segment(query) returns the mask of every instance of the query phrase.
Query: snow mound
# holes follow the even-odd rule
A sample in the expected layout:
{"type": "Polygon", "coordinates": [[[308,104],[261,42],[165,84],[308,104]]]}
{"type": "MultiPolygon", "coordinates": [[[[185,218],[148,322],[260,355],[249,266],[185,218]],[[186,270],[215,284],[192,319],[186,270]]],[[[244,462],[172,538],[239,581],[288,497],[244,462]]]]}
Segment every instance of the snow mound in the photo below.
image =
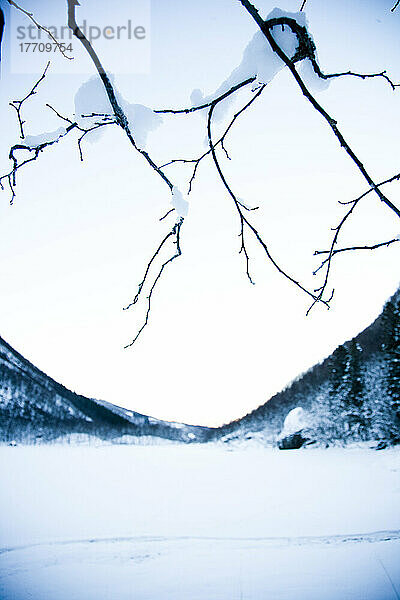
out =
{"type": "Polygon", "coordinates": [[[65,136],[67,132],[65,127],[60,127],[56,130],[51,132],[47,132],[37,135],[29,135],[24,137],[23,144],[31,148],[36,148],[44,144],[57,143],[61,138],[65,136]]]}
{"type": "MultiPolygon", "coordinates": [[[[114,112],[102,82],[98,76],[93,76],[80,87],[75,96],[75,113],[78,124],[87,128],[90,123],[89,118],[82,118],[83,115],[90,115],[95,114],[112,116],[114,112]]],[[[131,132],[139,148],[144,149],[146,145],[148,134],[156,129],[161,125],[163,121],[160,115],[156,114],[153,110],[142,104],[134,104],[127,102],[116,89],[114,83],[114,76],[109,76],[110,80],[114,88],[117,100],[126,115],[131,132]]],[[[104,128],[101,128],[91,133],[89,138],[93,142],[97,141],[102,135],[104,128]]]]}
{"type": "Polygon", "coordinates": [[[294,434],[310,426],[310,419],[308,413],[301,407],[297,407],[291,410],[286,417],[284,423],[283,428],[278,438],[283,438],[294,434]]]}
{"type": "Polygon", "coordinates": [[[185,199],[181,191],[175,185],[172,190],[172,198],[171,203],[173,207],[176,211],[178,217],[186,217],[188,213],[189,203],[185,199]]]}
{"type": "MultiPolygon", "coordinates": [[[[233,71],[230,75],[218,88],[213,94],[205,97],[200,89],[194,89],[191,95],[191,100],[193,107],[208,103],[226,93],[233,87],[250,78],[256,77],[255,89],[261,84],[268,84],[286,65],[271,48],[264,34],[259,29],[244,50],[241,63],[233,71]]],[[[289,58],[293,58],[298,46],[297,37],[288,26],[276,26],[271,31],[272,36],[277,44],[289,58]]],[[[301,75],[304,79],[306,84],[315,91],[322,91],[328,87],[329,81],[320,79],[313,69],[310,60],[304,59],[301,65],[301,75]]],[[[278,8],[274,8],[268,15],[266,20],[285,17],[295,20],[299,25],[308,29],[306,17],[304,12],[291,13],[278,8]]],[[[215,119],[220,120],[233,100],[233,94],[218,105],[214,113],[215,119]]]]}

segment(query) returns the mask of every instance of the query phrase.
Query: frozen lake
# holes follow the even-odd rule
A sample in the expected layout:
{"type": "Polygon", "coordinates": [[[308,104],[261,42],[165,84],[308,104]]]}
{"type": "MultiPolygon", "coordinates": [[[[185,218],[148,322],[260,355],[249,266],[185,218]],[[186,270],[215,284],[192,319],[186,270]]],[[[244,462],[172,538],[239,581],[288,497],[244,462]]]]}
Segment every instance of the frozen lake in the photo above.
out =
{"type": "Polygon", "coordinates": [[[365,448],[292,451],[283,452],[259,447],[237,448],[232,451],[217,445],[193,446],[168,445],[162,446],[69,446],[0,448],[0,600],[315,600],[390,600],[400,598],[400,450],[373,451],[365,448]]]}

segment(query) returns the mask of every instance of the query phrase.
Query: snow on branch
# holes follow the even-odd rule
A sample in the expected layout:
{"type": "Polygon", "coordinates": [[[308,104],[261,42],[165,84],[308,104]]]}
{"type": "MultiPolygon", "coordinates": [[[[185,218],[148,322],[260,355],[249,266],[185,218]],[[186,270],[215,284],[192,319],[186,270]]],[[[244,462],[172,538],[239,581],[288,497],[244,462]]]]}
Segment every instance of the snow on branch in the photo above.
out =
{"type": "MultiPolygon", "coordinates": [[[[145,321],[127,348],[133,346],[149,322],[154,292],[167,266],[182,255],[181,243],[182,227],[189,210],[188,198],[202,161],[209,156],[239,217],[240,253],[244,255],[246,276],[254,284],[250,271],[250,257],[247,247],[249,238],[253,238],[262,249],[268,261],[284,278],[312,300],[308,313],[317,303],[329,308],[334,291],[328,292],[333,256],[353,250],[372,250],[393,245],[399,238],[371,245],[336,248],[341,230],[354,213],[362,198],[371,192],[399,218],[400,210],[380,189],[383,185],[400,179],[400,173],[380,183],[376,183],[358,156],[345,138],[335,118],[328,113],[312,92],[323,91],[333,80],[343,77],[352,77],[364,80],[383,79],[395,92],[398,87],[384,70],[377,73],[359,73],[350,71],[325,74],[318,64],[315,43],[309,31],[304,9],[307,0],[302,1],[300,13],[289,13],[276,8],[264,20],[252,3],[247,0],[238,0],[258,25],[258,30],[246,46],[240,63],[211,95],[206,96],[199,90],[194,90],[191,96],[191,106],[178,109],[170,108],[153,110],[146,106],[128,102],[118,91],[113,75],[106,72],[96,51],[77,24],[75,13],[78,3],[74,0],[68,0],[68,26],[91,58],[97,74],[80,87],[75,97],[75,113],[72,118],[64,116],[51,105],[46,105],[63,123],[58,129],[38,135],[26,135],[22,111],[24,103],[35,95],[48,70],[49,64],[41,77],[23,99],[10,103],[16,112],[22,141],[10,149],[11,171],[0,178],[0,185],[4,190],[3,181],[7,181],[14,201],[17,171],[37,159],[43,150],[59,142],[73,131],[77,133],[79,156],[83,161],[82,142],[90,133],[92,142],[97,140],[107,125],[117,125],[127,137],[133,150],[139,154],[169,188],[171,208],[159,221],[165,220],[172,212],[176,216],[175,221],[164,236],[148,262],[134,299],[124,310],[134,307],[147,292],[145,321]],[[300,91],[314,109],[328,125],[336,139],[368,184],[368,190],[350,202],[340,202],[349,208],[334,231],[333,239],[329,250],[316,251],[315,255],[327,255],[313,275],[325,269],[322,285],[313,291],[309,289],[283,268],[271,252],[261,233],[251,222],[249,213],[259,207],[250,208],[234,191],[225,174],[218,154],[221,150],[227,159],[232,160],[225,144],[228,135],[236,122],[264,92],[279,72],[284,69],[289,70],[300,91]],[[173,159],[160,165],[146,149],[147,135],[163,124],[162,115],[179,115],[187,117],[195,113],[205,114],[208,148],[193,159],[173,159]],[[167,167],[180,164],[193,166],[187,194],[182,193],[165,171],[167,167]],[[226,121],[224,131],[214,141],[213,130],[214,123],[223,119],[242,90],[252,93],[245,104],[226,121]]],[[[7,1],[26,14],[39,28],[44,29],[30,15],[11,0],[7,1]]]]}

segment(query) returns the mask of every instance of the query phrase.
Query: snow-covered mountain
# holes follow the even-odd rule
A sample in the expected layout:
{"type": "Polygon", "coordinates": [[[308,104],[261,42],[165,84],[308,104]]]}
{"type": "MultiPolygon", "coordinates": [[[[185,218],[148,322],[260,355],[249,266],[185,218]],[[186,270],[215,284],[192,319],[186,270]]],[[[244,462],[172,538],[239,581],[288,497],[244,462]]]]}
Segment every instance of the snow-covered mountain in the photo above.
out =
{"type": "Polygon", "coordinates": [[[297,407],[302,407],[315,422],[318,434],[324,442],[328,442],[345,438],[347,433],[338,431],[338,423],[344,420],[349,408],[344,401],[345,386],[350,394],[358,394],[359,400],[356,412],[353,416],[354,426],[364,427],[364,439],[388,440],[400,441],[400,416],[399,412],[400,380],[400,288],[389,300],[376,320],[357,336],[341,345],[326,359],[301,375],[284,389],[259,407],[243,417],[221,427],[214,434],[228,442],[255,439],[264,441],[275,440],[282,429],[285,418],[289,412],[297,407]],[[343,370],[338,375],[338,386],[335,390],[333,371],[338,369],[338,360],[343,356],[343,370]],[[387,348],[388,328],[392,337],[390,353],[387,348]],[[391,324],[388,325],[387,312],[390,304],[392,308],[391,324]],[[392,399],[389,398],[388,381],[390,381],[392,399]],[[352,352],[358,354],[355,361],[352,352]],[[357,373],[352,372],[357,367],[357,373]]]}
{"type": "Polygon", "coordinates": [[[46,375],[27,360],[0,337],[0,440],[29,439],[43,438],[50,439],[69,433],[87,433],[110,439],[126,434],[137,436],[153,436],[185,442],[206,441],[212,431],[207,428],[166,422],[99,400],[87,398],[72,392],[46,375]]]}

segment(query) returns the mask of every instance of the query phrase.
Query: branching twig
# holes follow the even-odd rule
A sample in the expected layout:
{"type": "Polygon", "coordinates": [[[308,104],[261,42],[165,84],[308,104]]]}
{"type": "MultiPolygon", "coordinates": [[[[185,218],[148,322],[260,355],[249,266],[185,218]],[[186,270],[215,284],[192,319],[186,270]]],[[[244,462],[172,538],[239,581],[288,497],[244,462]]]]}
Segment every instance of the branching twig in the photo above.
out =
{"type": "MultiPolygon", "coordinates": [[[[224,144],[226,138],[238,117],[244,113],[255,101],[262,93],[267,85],[262,85],[256,92],[251,100],[247,102],[245,106],[235,114],[221,137],[216,141],[214,146],[215,148],[221,145],[228,159],[230,159],[225,147],[224,144]]],[[[190,194],[192,190],[192,186],[196,176],[199,165],[204,158],[211,154],[211,150],[209,149],[199,157],[194,159],[174,159],[163,165],[162,167],[164,167],[179,163],[194,164],[193,172],[189,182],[188,194],[190,194]]],[[[220,102],[217,98],[214,102],[220,102]]]]}
{"type": "Polygon", "coordinates": [[[363,73],[356,73],[349,70],[349,71],[339,73],[325,74],[321,71],[317,62],[314,57],[311,61],[315,72],[320,78],[327,80],[333,78],[337,78],[341,77],[350,76],[363,79],[363,80],[367,79],[376,78],[382,78],[388,82],[394,92],[398,86],[400,88],[400,84],[395,84],[390,78],[387,74],[386,70],[382,71],[378,73],[367,74],[363,73]]]}
{"type": "MultiPolygon", "coordinates": [[[[128,120],[123,109],[119,103],[113,86],[110,79],[103,66],[96,52],[77,24],[75,16],[75,10],[76,4],[75,0],[68,0],[68,25],[77,39],[79,39],[92,60],[96,68],[104,87],[116,119],[117,124],[123,129],[134,149],[141,154],[152,168],[168,186],[172,193],[174,186],[170,179],[166,176],[161,167],[157,165],[146,151],[138,147],[135,140],[128,120]]],[[[128,348],[134,344],[148,323],[151,309],[151,301],[153,292],[166,266],[181,255],[180,240],[180,236],[181,228],[184,220],[181,216],[177,222],[156,251],[150,262],[143,281],[134,302],[130,306],[138,301],[149,272],[150,266],[153,262],[166,242],[171,236],[175,236],[175,241],[177,248],[175,254],[162,264],[160,270],[151,287],[148,298],[148,305],[145,322],[132,342],[125,347],[128,348]]]]}
{"type": "Polygon", "coordinates": [[[21,113],[23,105],[27,100],[36,94],[36,91],[41,82],[45,79],[48,70],[50,66],[50,60],[46,66],[45,70],[41,76],[27,95],[21,100],[15,100],[9,103],[11,107],[15,109],[16,112],[20,130],[20,138],[23,139],[25,138],[24,130],[23,126],[25,122],[22,118],[22,113],[21,113]]]}
{"type": "Polygon", "coordinates": [[[166,235],[148,263],[144,276],[138,287],[138,291],[134,299],[124,310],[127,310],[133,306],[138,302],[144,286],[147,281],[152,265],[167,242],[171,237],[175,238],[174,243],[176,246],[176,251],[170,258],[163,262],[158,273],[151,286],[147,299],[147,308],[145,320],[134,339],[123,348],[127,349],[133,346],[145,328],[148,324],[151,310],[151,302],[153,293],[160,279],[165,268],[182,254],[180,243],[180,233],[183,222],[183,218],[181,216],[170,232],[166,235]]]}
{"type": "Polygon", "coordinates": [[[249,256],[246,248],[245,239],[245,226],[249,229],[266,254],[269,260],[280,274],[305,293],[312,298],[314,302],[320,302],[329,308],[329,302],[316,296],[297,281],[286,272],[280,266],[272,256],[267,245],[256,228],[252,225],[243,212],[242,208],[242,204],[234,193],[229,185],[220,165],[216,153],[215,146],[212,139],[212,118],[214,110],[218,102],[217,101],[212,104],[209,111],[207,126],[209,146],[215,166],[223,184],[233,201],[239,216],[240,224],[240,232],[241,244],[240,253],[244,254],[246,262],[246,273],[249,280],[252,284],[254,283],[249,272],[249,256]]]}
{"type": "MultiPolygon", "coordinates": [[[[379,243],[372,245],[356,246],[344,248],[337,249],[332,251],[332,254],[330,250],[316,251],[314,253],[314,257],[322,254],[328,254],[332,257],[340,253],[351,251],[368,250],[372,251],[379,248],[384,247],[388,247],[393,244],[400,241],[399,236],[388,241],[379,243]]],[[[321,264],[314,272],[314,275],[318,273],[328,261],[330,258],[326,258],[321,264]]]]}
{"type": "MultiPolygon", "coordinates": [[[[354,200],[343,202],[345,201],[339,201],[339,204],[343,205],[347,205],[352,204],[365,197],[369,194],[374,191],[374,188],[371,188],[365,192],[355,199],[354,200]]],[[[397,180],[400,180],[400,173],[397,173],[397,174],[377,184],[376,187],[380,187],[387,184],[397,180]]]]}
{"type": "MultiPolygon", "coordinates": [[[[46,104],[57,116],[68,124],[64,131],[60,133],[54,138],[35,145],[31,145],[27,143],[28,139],[24,137],[25,143],[16,144],[10,148],[9,158],[12,162],[12,169],[7,173],[0,177],[0,189],[4,190],[3,180],[7,180],[11,195],[10,204],[13,204],[16,194],[15,190],[17,184],[16,180],[18,171],[28,164],[37,160],[43,150],[57,143],[64,137],[74,130],[82,132],[82,134],[78,139],[78,147],[80,159],[83,160],[81,143],[84,137],[89,133],[106,125],[116,124],[114,120],[105,120],[100,123],[95,123],[87,128],[81,127],[78,123],[73,121],[69,118],[62,115],[53,107],[49,104],[46,104]],[[17,151],[24,151],[30,153],[30,157],[20,161],[16,155],[17,151]]],[[[16,108],[21,128],[24,123],[21,117],[21,113],[16,108]]],[[[21,101],[14,101],[18,107],[22,106],[25,99],[21,101]]],[[[26,99],[32,95],[32,92],[26,96],[26,99]]],[[[35,90],[38,84],[32,89],[35,90]]]]}
{"type": "Polygon", "coordinates": [[[82,44],[92,60],[101,79],[115,116],[117,124],[123,129],[134,149],[142,155],[148,163],[169,187],[172,192],[174,185],[161,169],[152,159],[146,151],[138,147],[135,140],[128,120],[124,112],[117,99],[115,91],[110,79],[103,66],[96,52],[91,44],[77,24],[75,14],[76,0],[68,0],[68,25],[74,35],[82,44]]]}
{"type": "Polygon", "coordinates": [[[13,167],[10,172],[0,177],[0,188],[4,190],[3,180],[7,180],[11,193],[10,205],[12,205],[16,195],[15,191],[16,185],[16,180],[17,172],[23,167],[32,162],[37,160],[40,154],[44,149],[57,143],[63,137],[78,127],[77,123],[73,123],[65,129],[65,133],[59,135],[55,139],[43,142],[35,146],[30,146],[26,144],[17,144],[11,147],[9,157],[13,164],[13,167]],[[16,151],[27,151],[32,155],[21,162],[18,162],[18,158],[15,156],[16,151]]]}
{"type": "MultiPolygon", "coordinates": [[[[289,69],[303,94],[313,107],[327,122],[342,147],[357,167],[371,188],[379,198],[385,204],[400,218],[400,211],[381,191],[379,187],[373,180],[361,161],[351,148],[338,127],[337,122],[319,103],[306,86],[296,69],[295,62],[307,58],[313,62],[314,69],[321,78],[322,74],[317,65],[315,54],[315,46],[305,27],[300,26],[296,20],[286,17],[276,18],[265,21],[261,18],[257,9],[247,0],[239,0],[255,21],[267,39],[272,49],[289,69]],[[289,26],[298,39],[298,47],[293,57],[289,58],[276,42],[271,32],[274,26],[289,26]]],[[[317,291],[318,295],[313,302],[308,312],[312,309],[315,304],[322,299],[328,283],[333,252],[340,230],[359,202],[355,201],[336,229],[327,263],[327,270],[324,283],[317,291]]],[[[373,76],[383,76],[388,79],[383,72],[373,76]]],[[[360,76],[349,71],[350,75],[360,76]]],[[[343,74],[335,74],[340,77],[343,74]]]]}
{"type": "Polygon", "coordinates": [[[243,81],[230,88],[229,90],[218,97],[203,104],[198,106],[188,108],[180,109],[162,109],[154,110],[155,113],[162,114],[187,114],[202,110],[206,108],[210,108],[214,102],[220,102],[234,93],[240,89],[252,83],[256,80],[256,77],[254,76],[243,81]]]}

